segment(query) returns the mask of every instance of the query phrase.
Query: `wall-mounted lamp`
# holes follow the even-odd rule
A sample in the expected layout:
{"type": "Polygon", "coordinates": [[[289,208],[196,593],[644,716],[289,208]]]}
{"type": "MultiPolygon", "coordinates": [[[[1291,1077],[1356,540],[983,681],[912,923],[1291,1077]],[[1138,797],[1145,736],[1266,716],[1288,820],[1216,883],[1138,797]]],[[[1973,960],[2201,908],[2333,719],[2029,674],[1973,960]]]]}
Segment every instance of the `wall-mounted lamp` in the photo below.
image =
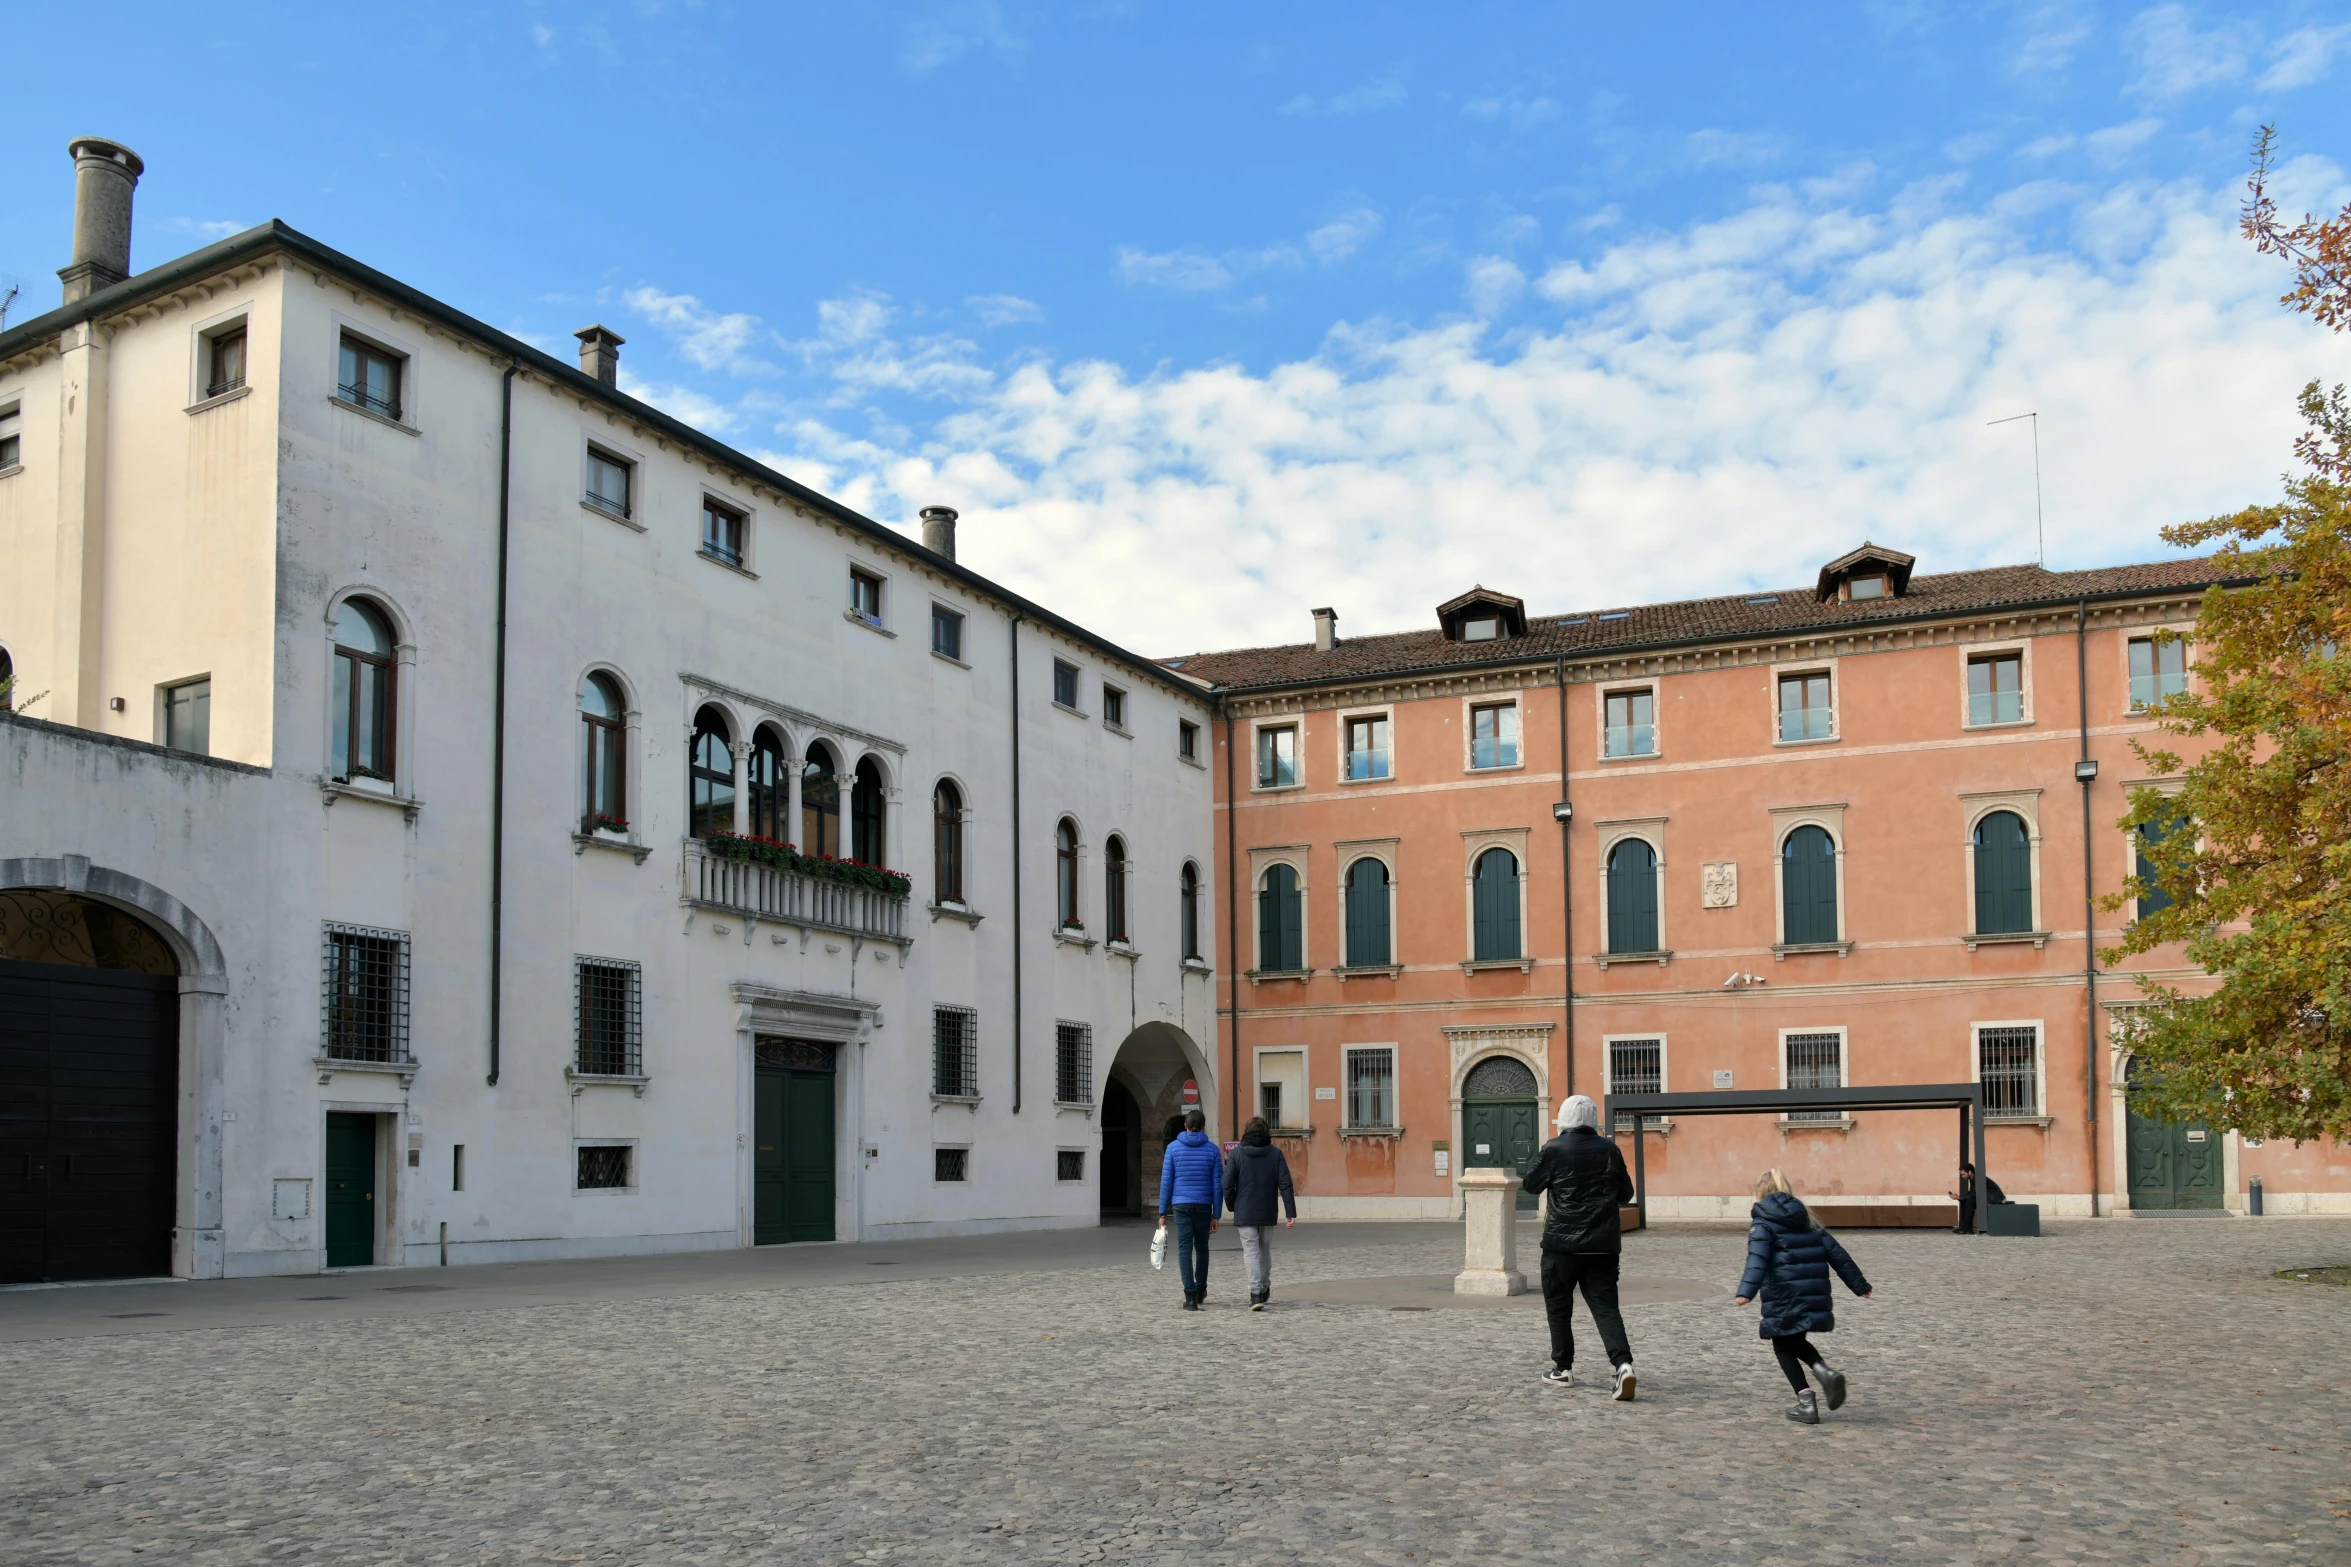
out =
{"type": "Polygon", "coordinates": [[[108,699],[107,705],[110,711],[121,713],[126,710],[126,702],[124,698],[117,696],[108,699]]]}
{"type": "Polygon", "coordinates": [[[2077,761],[2074,766],[2074,776],[2077,782],[2086,785],[2094,781],[2099,774],[2099,763],[2094,759],[2084,758],[2077,761]]]}
{"type": "Polygon", "coordinates": [[[1571,801],[1562,800],[1553,805],[1553,815],[1555,820],[1563,824],[1572,820],[1573,809],[1571,801]]]}

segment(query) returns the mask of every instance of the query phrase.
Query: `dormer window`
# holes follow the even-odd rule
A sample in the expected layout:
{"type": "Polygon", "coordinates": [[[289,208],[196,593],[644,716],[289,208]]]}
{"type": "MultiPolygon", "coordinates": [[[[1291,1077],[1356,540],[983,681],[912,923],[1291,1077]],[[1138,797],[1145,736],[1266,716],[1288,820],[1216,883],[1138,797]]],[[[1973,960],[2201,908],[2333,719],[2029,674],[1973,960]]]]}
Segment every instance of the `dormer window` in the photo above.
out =
{"type": "Polygon", "coordinates": [[[1817,583],[1817,596],[1820,601],[1866,602],[1901,597],[1907,592],[1915,560],[1913,556],[1865,542],[1861,547],[1822,566],[1817,583]]]}
{"type": "Polygon", "coordinates": [[[1468,642],[1496,640],[1500,633],[1500,625],[1498,619],[1492,616],[1481,616],[1462,621],[1460,640],[1468,642]]]}
{"type": "Polygon", "coordinates": [[[1526,626],[1523,600],[1478,587],[1438,607],[1440,624],[1448,640],[1461,643],[1498,641],[1525,634],[1526,626]]]}
{"type": "Polygon", "coordinates": [[[1848,597],[1852,600],[1873,600],[1887,596],[1886,579],[1878,574],[1849,578],[1848,597]]]}

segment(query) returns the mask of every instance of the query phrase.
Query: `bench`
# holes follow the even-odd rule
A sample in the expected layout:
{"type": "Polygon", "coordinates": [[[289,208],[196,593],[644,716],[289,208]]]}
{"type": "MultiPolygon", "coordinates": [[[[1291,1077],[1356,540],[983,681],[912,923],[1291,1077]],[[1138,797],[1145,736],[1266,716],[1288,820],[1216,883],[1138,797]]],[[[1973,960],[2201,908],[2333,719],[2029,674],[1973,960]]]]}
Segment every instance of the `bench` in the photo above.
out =
{"type": "Polygon", "coordinates": [[[1875,1203],[1863,1201],[1819,1201],[1807,1205],[1823,1227],[1832,1230],[1867,1228],[1955,1228],[1958,1221],[1958,1205],[1952,1202],[1917,1204],[1875,1203]]]}

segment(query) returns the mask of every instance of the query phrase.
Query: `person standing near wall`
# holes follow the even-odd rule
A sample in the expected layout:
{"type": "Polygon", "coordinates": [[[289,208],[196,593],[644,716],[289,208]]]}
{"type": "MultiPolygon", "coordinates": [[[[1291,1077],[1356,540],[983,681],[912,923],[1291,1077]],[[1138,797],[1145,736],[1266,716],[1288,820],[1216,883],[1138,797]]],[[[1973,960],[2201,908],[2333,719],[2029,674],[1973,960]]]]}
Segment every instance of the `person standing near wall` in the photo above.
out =
{"type": "Polygon", "coordinates": [[[1199,1310],[1205,1299],[1209,1262],[1209,1237],[1214,1233],[1223,1198],[1223,1160],[1214,1142],[1204,1134],[1205,1113],[1195,1108],[1184,1115],[1185,1130],[1168,1146],[1163,1157],[1158,1220],[1163,1228],[1173,1219],[1185,1310],[1199,1310]]]}
{"type": "Polygon", "coordinates": [[[1554,1366],[1542,1379],[1557,1387],[1573,1386],[1573,1293],[1580,1287],[1613,1368],[1614,1400],[1631,1401],[1637,1389],[1632,1357],[1618,1301],[1621,1236],[1620,1206],[1633,1200],[1634,1189],[1619,1149],[1597,1132],[1598,1106],[1586,1095],[1565,1099],[1557,1115],[1558,1136],[1544,1145],[1522,1183],[1524,1191],[1549,1195],[1543,1236],[1541,1277],[1554,1366]]]}
{"type": "Polygon", "coordinates": [[[1252,1118],[1226,1162],[1224,1177],[1224,1200],[1238,1227],[1248,1271],[1251,1311],[1262,1311],[1270,1298],[1271,1230],[1276,1220],[1277,1197],[1289,1227],[1296,1223],[1296,1206],[1292,1179],[1284,1154],[1272,1145],[1269,1123],[1262,1116],[1252,1118]]]}

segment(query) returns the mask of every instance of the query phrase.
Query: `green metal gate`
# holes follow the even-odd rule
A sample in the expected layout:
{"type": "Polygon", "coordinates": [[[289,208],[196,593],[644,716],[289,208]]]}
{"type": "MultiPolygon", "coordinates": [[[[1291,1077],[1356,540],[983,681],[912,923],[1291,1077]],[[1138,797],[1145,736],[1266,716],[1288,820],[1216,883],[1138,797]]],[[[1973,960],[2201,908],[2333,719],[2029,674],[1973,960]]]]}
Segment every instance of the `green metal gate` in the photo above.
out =
{"type": "Polygon", "coordinates": [[[832,1240],[835,1196],[834,1097],[835,1074],[832,1046],[800,1040],[759,1039],[755,1048],[754,1155],[754,1244],[832,1240]]]}

